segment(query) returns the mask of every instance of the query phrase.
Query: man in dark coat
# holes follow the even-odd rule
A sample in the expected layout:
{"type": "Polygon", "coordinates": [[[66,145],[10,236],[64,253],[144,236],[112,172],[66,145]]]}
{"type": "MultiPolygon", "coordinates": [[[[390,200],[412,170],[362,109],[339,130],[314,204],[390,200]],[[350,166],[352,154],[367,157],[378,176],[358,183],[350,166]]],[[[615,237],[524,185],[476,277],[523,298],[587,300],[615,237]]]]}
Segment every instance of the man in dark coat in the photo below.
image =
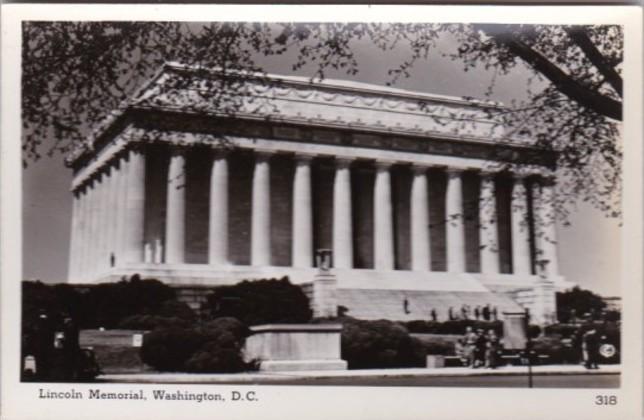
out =
{"type": "Polygon", "coordinates": [[[79,330],[76,324],[71,317],[65,317],[63,324],[63,349],[62,347],[63,355],[64,372],[66,380],[75,380],[77,376],[77,369],[80,346],[79,343],[79,330]]]}
{"type": "Polygon", "coordinates": [[[36,378],[40,380],[46,380],[50,378],[54,349],[54,328],[47,314],[43,312],[38,318],[33,336],[33,350],[36,361],[36,378]]]}
{"type": "Polygon", "coordinates": [[[483,307],[482,312],[483,320],[488,321],[490,320],[491,313],[489,304],[487,304],[483,307]]]}
{"type": "Polygon", "coordinates": [[[591,329],[584,334],[582,338],[582,347],[584,359],[584,366],[588,369],[598,369],[598,363],[599,339],[596,329],[591,329]]]}
{"type": "Polygon", "coordinates": [[[475,345],[474,356],[474,367],[479,367],[485,365],[485,359],[487,347],[487,337],[486,337],[483,329],[479,328],[476,333],[475,345]]]}

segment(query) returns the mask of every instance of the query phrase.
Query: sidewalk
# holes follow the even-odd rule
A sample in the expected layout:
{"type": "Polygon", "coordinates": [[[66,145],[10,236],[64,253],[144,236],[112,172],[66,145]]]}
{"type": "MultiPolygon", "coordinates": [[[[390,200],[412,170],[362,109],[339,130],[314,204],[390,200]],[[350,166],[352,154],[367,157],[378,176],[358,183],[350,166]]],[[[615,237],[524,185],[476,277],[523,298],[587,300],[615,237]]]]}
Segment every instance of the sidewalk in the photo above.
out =
{"type": "MultiPolygon", "coordinates": [[[[371,378],[384,377],[404,377],[425,376],[448,377],[475,376],[502,376],[525,375],[529,369],[525,366],[505,366],[495,369],[475,369],[464,367],[430,368],[374,369],[334,371],[301,371],[279,372],[257,372],[226,374],[169,373],[104,374],[96,379],[111,382],[138,383],[226,383],[230,382],[241,383],[260,383],[264,381],[272,383],[302,378],[332,378],[367,377],[371,378]]],[[[545,365],[541,366],[532,366],[533,375],[596,375],[619,374],[621,370],[621,365],[603,365],[597,370],[588,370],[580,365],[545,365]]]]}

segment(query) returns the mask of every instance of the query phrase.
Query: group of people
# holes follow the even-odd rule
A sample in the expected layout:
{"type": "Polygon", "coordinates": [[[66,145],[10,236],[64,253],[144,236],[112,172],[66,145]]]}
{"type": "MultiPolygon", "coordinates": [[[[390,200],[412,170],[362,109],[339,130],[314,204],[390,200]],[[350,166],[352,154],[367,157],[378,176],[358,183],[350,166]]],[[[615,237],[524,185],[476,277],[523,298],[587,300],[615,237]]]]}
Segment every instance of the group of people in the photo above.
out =
{"type": "Polygon", "coordinates": [[[466,320],[471,319],[487,321],[494,321],[498,320],[498,311],[496,307],[492,307],[488,304],[483,306],[479,305],[476,306],[472,309],[468,304],[463,304],[459,311],[455,311],[453,307],[449,307],[448,312],[448,318],[450,321],[460,319],[466,320]]]}
{"type": "Polygon", "coordinates": [[[494,330],[490,329],[487,333],[482,329],[477,329],[475,333],[472,327],[468,326],[463,337],[458,339],[456,345],[456,353],[461,359],[463,365],[473,368],[483,367],[493,369],[499,365],[499,355],[501,351],[501,345],[499,337],[494,330]]]}

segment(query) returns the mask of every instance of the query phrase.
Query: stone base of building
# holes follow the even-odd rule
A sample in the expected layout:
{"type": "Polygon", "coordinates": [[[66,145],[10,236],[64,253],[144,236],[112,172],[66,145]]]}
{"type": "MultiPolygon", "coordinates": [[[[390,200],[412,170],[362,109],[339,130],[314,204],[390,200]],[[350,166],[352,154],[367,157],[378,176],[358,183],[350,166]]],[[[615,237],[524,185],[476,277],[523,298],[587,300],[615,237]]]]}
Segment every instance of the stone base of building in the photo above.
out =
{"type": "Polygon", "coordinates": [[[386,319],[404,321],[432,319],[432,310],[439,321],[448,320],[450,307],[454,316],[461,317],[462,305],[469,307],[468,318],[474,318],[474,309],[478,306],[488,306],[495,308],[500,319],[503,312],[516,312],[529,309],[532,323],[543,325],[556,321],[555,292],[570,288],[574,285],[561,277],[545,279],[535,275],[517,275],[507,274],[485,275],[478,273],[429,272],[400,270],[336,269],[322,273],[316,268],[229,266],[213,266],[202,264],[132,264],[122,267],[116,267],[98,276],[98,282],[113,282],[137,274],[144,278],[153,278],[177,287],[179,298],[198,311],[213,287],[236,284],[240,281],[288,277],[292,284],[301,285],[312,303],[316,317],[331,317],[336,315],[338,307],[347,315],[360,319],[386,319]]]}
{"type": "Polygon", "coordinates": [[[315,371],[338,370],[347,370],[347,362],[343,360],[298,360],[294,361],[262,361],[258,370],[268,372],[291,371],[315,371]]]}

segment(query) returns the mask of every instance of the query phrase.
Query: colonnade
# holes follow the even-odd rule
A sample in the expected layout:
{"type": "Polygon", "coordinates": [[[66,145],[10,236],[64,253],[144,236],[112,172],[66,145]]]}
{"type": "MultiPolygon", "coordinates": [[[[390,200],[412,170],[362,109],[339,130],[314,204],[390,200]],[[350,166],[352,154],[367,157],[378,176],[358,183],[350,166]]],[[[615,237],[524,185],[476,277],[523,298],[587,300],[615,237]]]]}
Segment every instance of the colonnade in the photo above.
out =
{"type": "MultiPolygon", "coordinates": [[[[141,151],[131,150],[114,165],[96,176],[74,192],[71,250],[70,255],[70,279],[91,277],[119,263],[152,261],[173,264],[185,264],[186,212],[186,158],[182,149],[172,149],[168,164],[164,256],[158,255],[143,244],[145,209],[145,154],[141,151]]],[[[529,204],[533,203],[540,220],[552,220],[553,183],[546,182],[532,183],[528,191],[526,177],[513,176],[511,212],[512,262],[513,274],[530,275],[536,258],[532,250],[527,213],[529,204]]],[[[315,157],[299,153],[295,158],[292,192],[292,267],[314,267],[313,235],[312,162],[315,157]]],[[[252,183],[252,193],[250,261],[253,266],[271,266],[271,203],[270,178],[272,153],[256,150],[252,183]]],[[[335,160],[333,187],[333,207],[332,244],[335,268],[354,269],[354,250],[351,179],[353,159],[338,156],[335,160]]],[[[211,166],[208,241],[208,264],[216,266],[228,265],[229,209],[229,162],[226,153],[214,152],[211,166]]],[[[394,221],[391,172],[393,162],[376,161],[373,194],[373,242],[374,270],[391,270],[395,268],[394,221]]],[[[431,243],[429,221],[428,167],[413,163],[409,211],[410,269],[417,271],[431,271],[431,243]]],[[[445,199],[447,272],[466,272],[466,244],[463,195],[463,169],[448,167],[445,199]]],[[[480,269],[483,274],[500,274],[498,224],[494,173],[480,171],[479,221],[480,269]]],[[[537,223],[534,241],[540,258],[548,261],[547,272],[557,275],[556,250],[554,223],[537,223]]]]}

